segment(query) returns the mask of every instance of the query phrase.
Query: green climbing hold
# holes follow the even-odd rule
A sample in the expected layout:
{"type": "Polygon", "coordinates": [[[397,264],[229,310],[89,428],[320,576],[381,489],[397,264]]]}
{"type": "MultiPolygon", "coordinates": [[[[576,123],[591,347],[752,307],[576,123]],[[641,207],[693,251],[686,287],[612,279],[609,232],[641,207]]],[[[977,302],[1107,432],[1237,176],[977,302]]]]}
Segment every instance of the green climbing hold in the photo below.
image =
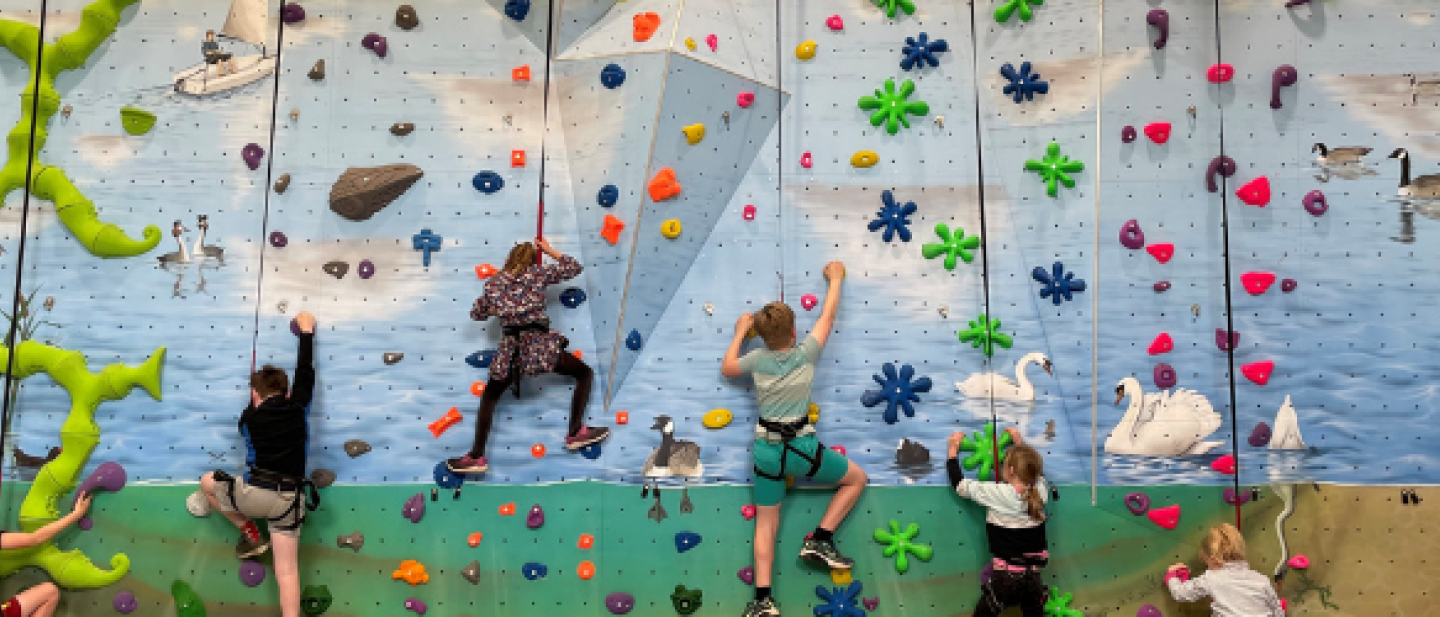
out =
{"type": "Polygon", "coordinates": [[[902,532],[898,522],[890,520],[888,533],[884,528],[877,528],[874,533],[874,537],[877,542],[888,545],[883,552],[884,557],[895,557],[895,569],[902,574],[908,571],[909,567],[908,553],[923,561],[929,561],[933,554],[933,550],[930,546],[911,542],[919,532],[919,524],[912,523],[902,532]]]}
{"type": "Polygon", "coordinates": [[[970,251],[979,247],[981,242],[978,236],[965,237],[964,230],[958,226],[952,232],[945,223],[938,223],[934,229],[936,233],[941,239],[943,243],[933,244],[923,244],[922,249],[922,255],[927,259],[933,259],[943,254],[947,256],[943,264],[946,269],[953,270],[957,264],[957,257],[967,263],[971,263],[974,256],[970,251]]]}
{"type": "Polygon", "coordinates": [[[172,595],[175,601],[177,617],[206,617],[206,611],[203,602],[195,591],[185,582],[177,579],[172,585],[172,595]]]}
{"type": "Polygon", "coordinates": [[[1072,160],[1067,156],[1060,155],[1060,147],[1058,143],[1052,142],[1047,146],[1046,155],[1040,160],[1029,159],[1025,163],[1025,169],[1039,173],[1047,185],[1047,194],[1053,197],[1057,196],[1058,189],[1057,182],[1063,184],[1068,188],[1074,188],[1076,182],[1067,174],[1079,172],[1084,170],[1084,163],[1078,160],[1072,160]]]}
{"type": "Polygon", "coordinates": [[[886,79],[883,90],[876,89],[874,97],[868,96],[861,97],[858,102],[858,107],[863,110],[875,110],[870,119],[872,126],[879,126],[885,122],[887,132],[892,135],[897,133],[901,124],[907,128],[911,127],[907,115],[927,115],[929,110],[928,104],[922,101],[909,101],[908,97],[914,92],[915,88],[913,81],[906,79],[897,92],[894,79],[886,79]]]}
{"type": "Polygon", "coordinates": [[[970,342],[974,348],[980,348],[987,357],[993,356],[995,344],[1007,349],[1013,345],[1013,339],[1009,336],[998,331],[1002,322],[998,319],[990,320],[986,314],[980,314],[977,319],[968,322],[969,328],[958,332],[958,337],[961,342],[970,342]]]}
{"type": "Polygon", "coordinates": [[[683,585],[676,585],[674,592],[670,596],[674,610],[681,615],[690,615],[696,612],[701,606],[703,602],[703,592],[699,589],[688,589],[683,585]]]}
{"type": "Polygon", "coordinates": [[[304,588],[301,597],[301,610],[310,617],[316,617],[326,612],[330,607],[333,601],[331,593],[326,585],[309,585],[304,588]]]}
{"type": "Polygon", "coordinates": [[[884,10],[888,18],[894,19],[898,9],[902,10],[907,14],[913,14],[916,8],[914,3],[910,0],[871,0],[874,4],[884,10]]]}
{"type": "Polygon", "coordinates": [[[971,452],[961,462],[963,468],[972,470],[978,468],[977,477],[983,481],[988,481],[992,479],[992,473],[1003,461],[1005,449],[1011,445],[1012,440],[1009,433],[1001,433],[997,448],[994,423],[987,423],[982,431],[976,433],[973,439],[969,437],[962,437],[960,448],[961,452],[971,452]],[[1000,458],[996,460],[997,452],[1000,458]]]}
{"type": "Polygon", "coordinates": [[[1029,5],[1034,5],[1038,6],[1043,4],[1044,0],[1003,0],[994,12],[995,20],[999,23],[1005,23],[1010,18],[1012,14],[1018,11],[1021,20],[1026,21],[1030,21],[1034,15],[1029,5]]]}
{"type": "Polygon", "coordinates": [[[1044,610],[1046,617],[1084,617],[1084,613],[1079,610],[1070,608],[1069,605],[1073,598],[1073,593],[1067,592],[1062,594],[1057,587],[1051,587],[1049,596],[1044,606],[1044,610]]]}
{"type": "Polygon", "coordinates": [[[153,128],[158,118],[152,113],[138,108],[126,106],[121,108],[120,113],[124,130],[131,135],[142,135],[147,133],[153,128]]]}

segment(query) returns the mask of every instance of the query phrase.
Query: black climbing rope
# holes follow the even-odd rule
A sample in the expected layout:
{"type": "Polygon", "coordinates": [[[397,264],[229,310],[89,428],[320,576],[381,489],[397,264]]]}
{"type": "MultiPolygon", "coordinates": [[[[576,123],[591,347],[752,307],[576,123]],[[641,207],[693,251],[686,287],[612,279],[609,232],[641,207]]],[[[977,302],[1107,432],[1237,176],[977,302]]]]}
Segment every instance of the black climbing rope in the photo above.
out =
{"type": "MultiPolygon", "coordinates": [[[[279,108],[280,75],[282,74],[283,42],[285,23],[282,19],[277,21],[277,36],[275,50],[276,59],[272,92],[272,110],[268,141],[268,152],[265,179],[262,189],[264,196],[261,240],[268,237],[272,180],[275,157],[275,145],[279,108]]],[[[252,341],[252,353],[251,372],[253,373],[257,360],[260,323],[261,303],[257,301],[255,308],[252,341]]],[[[257,270],[257,290],[256,297],[260,298],[262,294],[266,252],[262,247],[259,257],[259,266],[257,270]]]]}
{"type": "MultiPolygon", "coordinates": [[[[980,89],[978,84],[972,90],[974,97],[974,116],[973,121],[975,136],[977,179],[978,188],[977,193],[982,239],[979,250],[981,256],[983,308],[986,320],[993,320],[990,305],[988,257],[988,230],[986,212],[982,123],[980,89]]],[[[1000,438],[1000,430],[993,397],[989,397],[990,419],[993,436],[992,445],[994,481],[999,482],[1001,474],[1000,466],[1001,458],[999,446],[1000,438]]],[[[975,75],[980,75],[979,59],[980,55],[979,43],[980,39],[976,24],[981,22],[977,15],[975,3],[970,3],[971,18],[972,70],[975,75]]],[[[988,324],[980,324],[987,328],[988,324]]]]}
{"type": "MultiPolygon", "coordinates": [[[[783,144],[785,139],[783,118],[784,114],[785,96],[783,89],[783,63],[777,59],[783,58],[782,33],[781,0],[775,0],[775,18],[776,52],[773,57],[777,58],[776,69],[777,119],[776,127],[777,143],[776,176],[777,182],[777,193],[776,208],[778,228],[782,234],[785,228],[783,223],[784,203],[784,179],[783,170],[785,166],[783,155],[783,144]]],[[[784,303],[785,281],[784,277],[785,269],[783,239],[777,241],[779,293],[779,300],[784,303]]]]}
{"type": "MultiPolygon", "coordinates": [[[[550,128],[548,122],[549,98],[553,56],[557,53],[554,47],[554,31],[557,25],[554,19],[554,7],[557,0],[551,0],[548,6],[545,53],[546,57],[543,84],[541,139],[538,196],[536,241],[543,237],[543,225],[545,213],[544,204],[545,193],[546,147],[547,136],[550,128]]],[[[536,257],[538,265],[543,259],[543,252],[537,251],[536,257]]]]}

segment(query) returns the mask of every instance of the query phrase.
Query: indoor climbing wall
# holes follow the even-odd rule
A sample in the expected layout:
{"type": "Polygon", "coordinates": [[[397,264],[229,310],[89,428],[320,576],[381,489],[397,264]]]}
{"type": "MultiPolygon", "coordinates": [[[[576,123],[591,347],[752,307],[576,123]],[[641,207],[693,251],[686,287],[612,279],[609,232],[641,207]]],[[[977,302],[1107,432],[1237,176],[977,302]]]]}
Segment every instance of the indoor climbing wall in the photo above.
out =
{"type": "Polygon", "coordinates": [[[794,308],[802,337],[820,317],[828,261],[846,264],[839,315],[819,364],[813,397],[820,438],[865,469],[871,486],[837,536],[862,591],[846,599],[848,580],[792,558],[831,493],[802,479],[785,504],[774,586],[784,611],[840,616],[969,614],[987,558],[982,509],[949,491],[943,463],[946,436],[964,431],[968,475],[993,464],[992,430],[1013,427],[1043,454],[1058,500],[1051,503],[1052,615],[1203,615],[1206,607],[1174,603],[1159,581],[1169,563],[1197,564],[1198,541],[1212,524],[1242,521],[1253,568],[1282,578],[1291,614],[1420,615],[1432,569],[1421,498],[1436,472],[1428,432],[1436,332],[1423,309],[1438,290],[1424,273],[1440,195],[1440,75],[1436,8],[1422,0],[1054,1],[485,0],[296,0],[0,0],[0,118],[14,126],[0,180],[0,268],[15,277],[1,294],[10,323],[0,529],[32,528],[65,512],[76,485],[100,483],[91,531],[68,530],[38,552],[0,551],[4,593],[49,579],[68,589],[58,615],[146,614],[190,616],[177,581],[198,592],[209,616],[279,614],[271,557],[237,563],[227,522],[190,516],[182,504],[206,470],[242,471],[246,450],[235,425],[254,366],[294,367],[293,315],[315,312],[318,391],[309,413],[309,467],[329,485],[301,540],[301,578],[308,598],[330,594],[329,615],[533,615],[679,612],[677,585],[704,592],[698,614],[739,614],[749,596],[754,384],[718,373],[738,316],[780,299],[794,308]],[[473,322],[469,308],[513,246],[540,233],[585,269],[546,291],[551,326],[596,373],[585,422],[614,431],[606,442],[573,453],[563,446],[573,381],[541,375],[502,397],[488,444],[489,473],[459,481],[442,463],[471,447],[480,392],[502,333],[497,321],[473,322]],[[911,523],[934,556],[901,567],[881,550],[911,523]],[[210,29],[230,61],[207,66],[200,47],[210,29]],[[60,568],[57,549],[76,549],[97,567],[60,568]],[[655,464],[665,447],[696,452],[694,464],[655,464]],[[42,62],[41,97],[26,95],[42,62]]]}

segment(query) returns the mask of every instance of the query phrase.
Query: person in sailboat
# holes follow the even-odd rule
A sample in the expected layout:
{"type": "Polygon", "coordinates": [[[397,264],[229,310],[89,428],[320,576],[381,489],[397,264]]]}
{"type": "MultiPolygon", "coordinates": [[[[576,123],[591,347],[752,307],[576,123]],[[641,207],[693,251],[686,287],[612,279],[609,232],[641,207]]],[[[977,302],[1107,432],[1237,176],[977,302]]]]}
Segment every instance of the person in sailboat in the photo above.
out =
{"type": "Polygon", "coordinates": [[[215,65],[218,77],[236,72],[232,54],[221,50],[219,44],[215,39],[215,30],[206,30],[206,39],[202,43],[202,51],[206,64],[215,65]]]}

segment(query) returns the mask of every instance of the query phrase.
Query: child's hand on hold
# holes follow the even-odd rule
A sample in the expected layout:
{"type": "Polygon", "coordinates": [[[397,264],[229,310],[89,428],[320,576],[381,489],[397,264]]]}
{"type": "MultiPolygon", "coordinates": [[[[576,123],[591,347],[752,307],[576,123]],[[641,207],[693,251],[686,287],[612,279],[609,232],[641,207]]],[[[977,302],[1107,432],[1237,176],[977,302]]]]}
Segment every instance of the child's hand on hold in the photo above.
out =
{"type": "Polygon", "coordinates": [[[80,494],[76,500],[71,515],[77,518],[85,516],[91,505],[92,493],[87,491],[80,494]]]}
{"type": "Polygon", "coordinates": [[[826,264],[823,270],[823,275],[825,279],[833,284],[844,278],[845,274],[845,270],[843,264],[838,261],[833,261],[826,264]]]}
{"type": "Polygon", "coordinates": [[[307,311],[302,311],[295,318],[297,327],[304,333],[314,333],[316,322],[315,317],[307,311]]]}
{"type": "Polygon", "coordinates": [[[1021,435],[1019,431],[1016,427],[1006,427],[1003,432],[1011,437],[1012,443],[1018,445],[1023,443],[1021,435]]]}
{"type": "Polygon", "coordinates": [[[1177,563],[1172,565],[1167,569],[1167,573],[1173,573],[1179,571],[1184,571],[1188,570],[1188,566],[1182,563],[1177,563]]]}
{"type": "Polygon", "coordinates": [[[535,244],[540,250],[547,255],[558,259],[558,253],[550,244],[546,238],[537,238],[535,244]]]}
{"type": "Polygon", "coordinates": [[[949,437],[947,441],[947,446],[948,458],[956,458],[958,455],[960,446],[964,438],[964,432],[954,432],[949,437]]]}
{"type": "Polygon", "coordinates": [[[752,313],[742,313],[736,322],[736,335],[744,335],[750,332],[753,324],[754,318],[752,313]]]}

